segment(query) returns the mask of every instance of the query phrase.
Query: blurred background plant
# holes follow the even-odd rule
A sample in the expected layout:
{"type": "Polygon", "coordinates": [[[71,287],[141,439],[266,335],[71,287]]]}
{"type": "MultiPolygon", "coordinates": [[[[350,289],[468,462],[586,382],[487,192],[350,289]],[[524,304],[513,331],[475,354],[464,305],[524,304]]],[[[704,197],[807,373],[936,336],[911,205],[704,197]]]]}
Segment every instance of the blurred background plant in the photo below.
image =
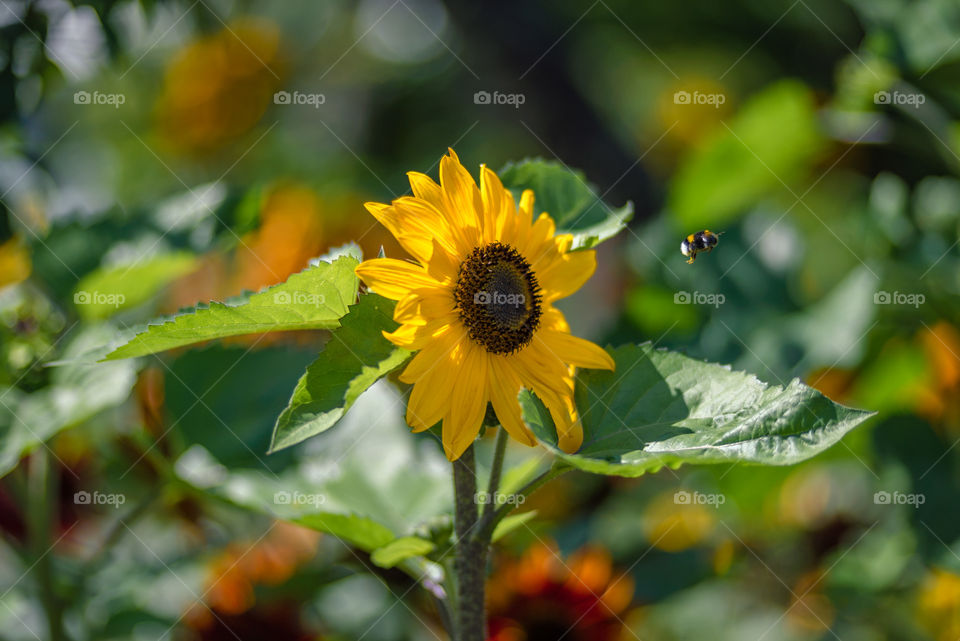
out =
{"type": "MultiPolygon", "coordinates": [[[[75,360],[113,334],[198,301],[223,300],[279,282],[329,250],[354,240],[365,256],[403,254],[361,205],[405,194],[404,170],[431,170],[449,144],[470,167],[538,155],[582,169],[608,202],[634,201],[637,213],[628,232],[602,247],[594,281],[563,306],[576,333],[603,342],[649,341],[746,370],[777,385],[797,376],[842,403],[879,410],[881,415],[815,460],[791,469],[735,467],[667,470],[632,481],[569,474],[527,502],[541,517],[502,538],[490,583],[491,638],[505,640],[576,639],[956,639],[960,632],[960,522],[953,515],[960,486],[960,288],[960,6],[947,0],[635,3],[442,3],[438,0],[336,2],[5,0],[0,7],[0,467],[0,626],[6,639],[442,639],[438,612],[406,574],[350,545],[243,507],[252,479],[290,474],[313,478],[331,464],[352,475],[349,425],[268,458],[271,427],[301,372],[328,338],[324,332],[245,337],[164,358],[94,367],[75,360]],[[703,228],[724,232],[719,248],[688,267],[678,251],[683,236],[703,228]]],[[[363,420],[402,434],[402,403],[381,383],[343,419],[365,434],[363,420]]],[[[516,449],[509,460],[521,469],[538,452],[516,449]]]]}

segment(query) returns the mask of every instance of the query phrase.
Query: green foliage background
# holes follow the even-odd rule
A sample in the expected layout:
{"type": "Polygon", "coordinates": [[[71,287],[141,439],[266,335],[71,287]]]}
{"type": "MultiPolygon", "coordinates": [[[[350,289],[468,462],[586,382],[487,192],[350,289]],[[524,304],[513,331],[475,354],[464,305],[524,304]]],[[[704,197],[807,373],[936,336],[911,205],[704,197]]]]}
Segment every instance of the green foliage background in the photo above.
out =
{"type": "MultiPolygon", "coordinates": [[[[570,472],[534,495],[501,528],[491,588],[504,596],[491,610],[495,625],[517,624],[534,639],[554,637],[509,605],[536,597],[557,613],[577,612],[560,590],[521,596],[498,572],[547,542],[570,567],[579,550],[603,549],[614,574],[631,582],[630,598],[598,627],[567,620],[571,638],[715,639],[955,639],[960,636],[960,522],[955,517],[960,429],[960,94],[960,11],[947,0],[660,4],[632,3],[259,2],[11,2],[0,29],[0,490],[0,621],[6,639],[46,638],[49,601],[60,603],[65,637],[75,639],[240,638],[433,639],[443,635],[428,589],[448,570],[450,473],[432,432],[411,436],[403,422],[404,388],[389,376],[408,356],[384,341],[356,342],[389,327],[389,302],[366,295],[355,305],[352,260],[400,251],[361,205],[407,194],[405,171],[435,172],[439,156],[451,145],[472,172],[485,162],[513,189],[534,187],[538,204],[584,247],[598,246],[599,269],[583,290],[562,304],[577,334],[617,348],[617,373],[587,372],[578,392],[589,444],[567,464],[635,479],[570,472]],[[703,228],[723,231],[719,248],[688,266],[678,251],[682,237],[703,228]],[[296,548],[284,520],[324,533],[301,558],[274,554],[296,548]],[[826,450],[790,468],[726,464],[731,449],[741,458],[788,464],[826,450]],[[796,417],[785,425],[762,415],[783,396],[796,417]],[[657,407],[662,418],[636,429],[630,411],[643,415],[657,407]],[[612,452],[591,442],[602,435],[625,440],[612,452]],[[154,318],[178,318],[134,339],[154,318]],[[847,435],[862,416],[848,406],[879,412],[847,435]],[[36,487],[42,458],[50,464],[46,486],[36,487]],[[97,95],[123,96],[123,104],[97,103],[97,95]],[[296,103],[297,91],[324,101],[296,103]]],[[[527,397],[527,416],[545,447],[509,449],[505,493],[515,492],[553,457],[549,418],[527,397]]]]}

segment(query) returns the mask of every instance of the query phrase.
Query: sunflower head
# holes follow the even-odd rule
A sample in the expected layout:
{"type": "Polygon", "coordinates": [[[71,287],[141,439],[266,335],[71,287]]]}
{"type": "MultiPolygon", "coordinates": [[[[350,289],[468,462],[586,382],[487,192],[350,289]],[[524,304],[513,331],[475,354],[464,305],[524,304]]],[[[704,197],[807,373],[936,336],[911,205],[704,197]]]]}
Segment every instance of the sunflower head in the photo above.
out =
{"type": "Polygon", "coordinates": [[[443,446],[448,459],[455,460],[476,439],[489,403],[503,428],[523,444],[534,445],[537,441],[523,421],[517,395],[523,387],[533,391],[549,410],[557,429],[559,446],[568,453],[578,450],[584,438],[573,400],[574,367],[614,369],[613,361],[601,347],[572,335],[563,314],[552,304],[574,292],[591,276],[596,266],[594,250],[570,251],[572,235],[557,235],[553,220],[546,212],[533,219],[534,194],[529,190],[523,192],[518,205],[493,171],[481,166],[479,187],[452,150],[440,162],[440,184],[418,172],[409,172],[413,196],[396,199],[391,204],[367,203],[368,210],[390,231],[416,262],[379,258],[362,262],[355,271],[375,293],[397,301],[394,317],[401,327],[385,336],[396,345],[418,352],[399,377],[413,386],[406,419],[415,431],[424,431],[442,419],[443,446]]]}

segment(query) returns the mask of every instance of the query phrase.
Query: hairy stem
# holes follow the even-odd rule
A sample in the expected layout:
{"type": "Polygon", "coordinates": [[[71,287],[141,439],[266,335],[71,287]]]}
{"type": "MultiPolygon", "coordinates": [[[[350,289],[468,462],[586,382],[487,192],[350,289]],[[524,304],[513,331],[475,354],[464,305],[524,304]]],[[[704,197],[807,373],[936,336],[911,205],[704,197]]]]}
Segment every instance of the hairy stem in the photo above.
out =
{"type": "Polygon", "coordinates": [[[496,501],[496,495],[498,490],[501,477],[506,447],[509,437],[506,431],[501,426],[497,435],[494,454],[492,461],[486,501],[483,512],[484,518],[493,511],[496,501]]]}
{"type": "Polygon", "coordinates": [[[485,572],[489,543],[474,536],[479,517],[476,496],[477,488],[474,451],[472,444],[458,460],[452,463],[454,481],[456,550],[454,564],[456,579],[456,603],[454,639],[458,641],[484,641],[486,636],[485,605],[485,572]]]}

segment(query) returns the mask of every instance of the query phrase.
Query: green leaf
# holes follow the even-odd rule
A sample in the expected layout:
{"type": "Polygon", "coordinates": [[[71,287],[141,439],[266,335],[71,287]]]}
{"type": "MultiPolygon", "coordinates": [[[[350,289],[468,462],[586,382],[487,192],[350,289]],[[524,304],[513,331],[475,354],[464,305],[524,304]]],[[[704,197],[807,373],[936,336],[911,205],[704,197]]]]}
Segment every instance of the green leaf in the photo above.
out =
{"type": "Polygon", "coordinates": [[[595,473],[633,477],[668,466],[676,467],[684,463],[725,463],[742,462],[773,465],[789,465],[810,458],[839,441],[842,436],[875,413],[841,406],[795,379],[785,387],[767,385],[752,375],[643,344],[623,346],[610,352],[616,363],[616,371],[588,370],[578,377],[575,399],[582,418],[585,437],[581,449],[571,456],[556,449],[556,434],[548,413],[538,400],[526,393],[521,397],[527,419],[535,434],[563,459],[575,467],[595,473]]]}
{"type": "Polygon", "coordinates": [[[759,199],[775,191],[785,191],[784,185],[803,177],[825,142],[817,121],[814,99],[810,90],[797,81],[782,81],[767,88],[747,102],[728,126],[719,126],[714,136],[692,152],[684,161],[671,184],[668,205],[685,234],[704,228],[716,228],[732,220],[759,199]]]}
{"type": "Polygon", "coordinates": [[[500,171],[499,175],[504,185],[511,190],[518,201],[523,190],[530,189],[535,193],[535,217],[543,212],[549,213],[556,223],[558,233],[569,233],[574,235],[573,249],[583,249],[592,247],[612,237],[624,228],[633,215],[633,205],[629,202],[619,209],[613,209],[603,202],[581,172],[568,169],[560,163],[536,158],[509,164],[500,171]]]}
{"type": "Polygon", "coordinates": [[[100,268],[86,275],[77,285],[74,291],[74,302],[80,316],[85,319],[102,319],[110,316],[120,309],[132,308],[147,301],[163,287],[175,279],[191,271],[196,264],[196,256],[187,252],[179,252],[174,254],[161,255],[136,264],[100,268]]]}
{"type": "MultiPolygon", "coordinates": [[[[0,389],[0,477],[14,468],[22,457],[34,450],[62,430],[82,422],[103,410],[121,404],[127,397],[136,379],[135,366],[133,362],[103,364],[75,363],[51,370],[51,385],[27,395],[14,388],[0,389]]],[[[70,358],[107,339],[112,328],[104,326],[91,326],[76,335],[65,349],[64,356],[70,358]]]]}
{"type": "Polygon", "coordinates": [[[405,362],[411,353],[396,347],[382,336],[382,331],[393,331],[398,325],[392,320],[393,302],[372,293],[363,296],[341,321],[341,327],[334,332],[324,351],[308,368],[300,379],[287,407],[276,421],[270,449],[271,453],[298,443],[330,428],[338,421],[360,395],[379,379],[405,362]]]}
{"type": "Polygon", "coordinates": [[[372,519],[352,514],[342,514],[327,512],[322,512],[293,518],[292,522],[297,523],[306,527],[331,534],[365,551],[370,552],[387,545],[395,538],[390,529],[372,519]]]}
{"type": "Polygon", "coordinates": [[[319,434],[303,446],[303,461],[284,469],[277,476],[266,470],[231,470],[227,479],[215,490],[237,504],[334,535],[368,552],[381,547],[397,538],[420,534],[423,525],[451,511],[453,502],[448,463],[431,436],[411,434],[402,417],[403,405],[401,395],[384,380],[361,396],[335,429],[319,434]]]}
{"type": "Polygon", "coordinates": [[[371,561],[376,565],[382,568],[392,568],[406,559],[419,556],[424,556],[432,551],[436,547],[433,542],[414,536],[396,538],[386,545],[375,550],[371,556],[371,561]]]}
{"type": "Polygon", "coordinates": [[[176,316],[162,324],[152,325],[106,356],[104,361],[140,356],[217,338],[270,331],[317,329],[334,329],[355,297],[358,285],[354,270],[358,263],[353,257],[344,256],[331,263],[322,262],[292,276],[285,282],[252,295],[243,304],[231,305],[216,302],[176,316]]]}
{"type": "Polygon", "coordinates": [[[505,536],[536,517],[538,513],[534,510],[508,515],[501,520],[494,529],[491,541],[495,543],[505,536]]]}

